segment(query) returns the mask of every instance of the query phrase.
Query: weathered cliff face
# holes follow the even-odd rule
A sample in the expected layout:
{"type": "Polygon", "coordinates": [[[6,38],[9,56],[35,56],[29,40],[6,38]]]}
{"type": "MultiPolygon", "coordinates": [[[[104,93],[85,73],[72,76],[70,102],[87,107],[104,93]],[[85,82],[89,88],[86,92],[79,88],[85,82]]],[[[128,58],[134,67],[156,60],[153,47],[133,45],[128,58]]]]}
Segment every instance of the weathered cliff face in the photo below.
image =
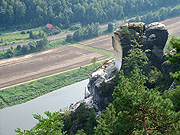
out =
{"type": "Polygon", "coordinates": [[[114,34],[115,36],[118,35],[121,45],[123,49],[123,57],[127,56],[127,53],[130,48],[131,48],[131,44],[134,44],[130,41],[132,40],[136,40],[140,45],[143,45],[142,49],[144,50],[144,51],[149,49],[150,50],[147,54],[148,57],[151,63],[151,65],[156,67],[160,70],[162,71],[162,62],[164,61],[163,58],[163,49],[168,38],[168,32],[166,29],[164,24],[158,22],[152,23],[148,25],[145,25],[145,23],[141,23],[127,23],[123,24],[120,28],[115,31],[114,34]],[[128,28],[129,30],[129,32],[125,29],[128,28]]]}
{"type": "Polygon", "coordinates": [[[101,111],[105,109],[112,100],[112,95],[114,88],[117,84],[116,78],[115,75],[117,73],[115,65],[115,61],[111,60],[110,61],[106,61],[101,67],[90,76],[88,85],[87,86],[88,89],[90,93],[90,98],[92,101],[94,108],[95,106],[96,111],[101,111]]]}
{"type": "Polygon", "coordinates": [[[88,97],[87,97],[82,101],[78,102],[74,104],[69,108],[70,112],[72,112],[73,113],[80,104],[81,102],[85,102],[87,108],[94,108],[96,112],[100,112],[104,110],[113,99],[112,100],[112,95],[114,88],[117,84],[116,75],[118,74],[117,70],[115,66],[115,62],[114,60],[111,60],[107,61],[94,72],[90,75],[89,80],[89,82],[86,89],[90,93],[88,97]]]}
{"type": "MultiPolygon", "coordinates": [[[[112,45],[114,49],[115,60],[111,60],[106,62],[100,67],[95,71],[92,74],[89,79],[89,82],[87,88],[90,93],[90,96],[85,99],[84,102],[86,103],[86,107],[88,108],[92,108],[93,106],[97,112],[101,112],[105,110],[105,109],[112,100],[112,95],[114,88],[117,84],[117,80],[116,75],[120,70],[123,65],[122,57],[128,56],[127,55],[128,51],[131,47],[131,44],[133,44],[132,40],[136,40],[139,44],[143,45],[142,49],[145,50],[149,49],[150,50],[147,54],[148,57],[151,62],[151,66],[155,67],[162,71],[163,70],[162,66],[163,58],[163,49],[166,42],[168,38],[168,32],[163,24],[159,23],[154,23],[147,25],[144,24],[146,23],[126,23],[119,27],[120,28],[115,31],[114,30],[114,34],[112,38],[112,45]]],[[[70,108],[70,112],[71,110],[73,112],[78,105],[76,104],[70,108]]],[[[78,104],[80,104],[79,101],[78,104]]]]}

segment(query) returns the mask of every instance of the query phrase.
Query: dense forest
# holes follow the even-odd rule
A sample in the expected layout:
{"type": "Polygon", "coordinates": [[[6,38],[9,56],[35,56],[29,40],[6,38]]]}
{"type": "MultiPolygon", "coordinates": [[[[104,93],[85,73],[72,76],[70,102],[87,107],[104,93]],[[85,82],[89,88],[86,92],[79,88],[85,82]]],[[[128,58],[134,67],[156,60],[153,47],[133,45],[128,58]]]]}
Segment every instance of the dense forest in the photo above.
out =
{"type": "Polygon", "coordinates": [[[180,4],[180,0],[175,0],[171,1],[167,0],[0,0],[0,17],[1,19],[0,24],[1,30],[9,28],[20,28],[35,27],[44,25],[48,23],[51,23],[61,28],[68,28],[71,24],[76,23],[86,24],[90,24],[93,22],[97,22],[102,23],[110,21],[122,19],[125,17],[130,17],[144,14],[151,11],[155,11],[163,7],[167,8],[167,7],[171,8],[179,4],[180,4]]]}

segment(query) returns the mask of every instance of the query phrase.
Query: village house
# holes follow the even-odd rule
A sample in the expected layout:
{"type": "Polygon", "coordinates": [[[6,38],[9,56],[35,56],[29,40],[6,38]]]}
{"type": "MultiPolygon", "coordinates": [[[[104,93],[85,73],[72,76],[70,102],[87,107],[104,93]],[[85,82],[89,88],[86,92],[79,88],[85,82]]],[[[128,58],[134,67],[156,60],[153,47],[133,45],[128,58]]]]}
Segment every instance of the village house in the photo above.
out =
{"type": "Polygon", "coordinates": [[[51,24],[47,24],[45,27],[47,30],[52,31],[56,30],[56,28],[51,24]]]}

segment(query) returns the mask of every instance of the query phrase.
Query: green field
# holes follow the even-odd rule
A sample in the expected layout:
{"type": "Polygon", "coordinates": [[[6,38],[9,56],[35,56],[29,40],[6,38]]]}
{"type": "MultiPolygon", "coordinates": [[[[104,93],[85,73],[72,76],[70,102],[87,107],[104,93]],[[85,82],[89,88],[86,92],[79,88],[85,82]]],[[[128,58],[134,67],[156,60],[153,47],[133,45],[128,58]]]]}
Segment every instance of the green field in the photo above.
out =
{"type": "MultiPolygon", "coordinates": [[[[41,49],[43,48],[37,48],[33,50],[31,50],[27,52],[22,52],[22,50],[12,49],[10,50],[14,53],[13,54],[11,57],[19,56],[28,54],[41,51],[57,47],[64,45],[67,45],[68,44],[65,39],[59,39],[61,40],[51,41],[45,48],[41,49]]],[[[10,58],[8,56],[8,50],[4,50],[6,51],[0,51],[0,59],[10,58]]]]}
{"type": "MultiPolygon", "coordinates": [[[[27,34],[21,34],[21,32],[16,32],[18,33],[11,33],[0,35],[0,46],[12,44],[18,43],[25,42],[33,40],[34,39],[30,39],[29,37],[29,33],[25,32],[27,34]]],[[[33,30],[33,33],[37,35],[39,32],[39,30],[33,30]]]]}

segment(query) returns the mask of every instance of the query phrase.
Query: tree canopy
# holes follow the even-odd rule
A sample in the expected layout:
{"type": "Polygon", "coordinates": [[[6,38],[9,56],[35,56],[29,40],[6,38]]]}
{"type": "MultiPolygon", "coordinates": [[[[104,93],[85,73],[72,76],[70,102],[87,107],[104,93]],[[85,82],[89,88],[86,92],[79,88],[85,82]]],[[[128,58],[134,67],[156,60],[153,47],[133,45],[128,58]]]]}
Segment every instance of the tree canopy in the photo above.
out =
{"type": "MultiPolygon", "coordinates": [[[[127,72],[121,71],[119,82],[118,86],[114,89],[113,96],[113,102],[109,104],[109,105],[105,112],[101,115],[99,117],[97,126],[95,128],[95,134],[99,135],[114,134],[128,135],[133,134],[147,134],[145,135],[154,134],[168,134],[166,135],[173,134],[180,134],[180,115],[179,106],[180,100],[179,96],[180,92],[179,86],[171,92],[165,91],[163,96],[156,88],[150,89],[145,85],[151,78],[151,73],[144,72],[143,68],[147,65],[148,60],[145,53],[139,48],[136,48],[140,45],[135,46],[129,50],[128,55],[125,59],[125,65],[132,69],[127,72]],[[136,52],[141,52],[141,56],[140,54],[136,52]],[[142,61],[146,63],[142,63],[142,61]]],[[[179,42],[173,41],[176,39],[172,39],[171,42],[176,50],[179,46],[179,42]]],[[[176,57],[173,58],[177,61],[176,57]]],[[[156,73],[155,69],[153,73],[156,73]]]]}
{"type": "Polygon", "coordinates": [[[110,104],[108,108],[98,121],[98,125],[95,129],[96,135],[115,134],[119,134],[123,135],[132,134],[147,134],[145,135],[154,134],[179,134],[180,124],[180,112],[176,113],[176,112],[172,110],[173,106],[172,101],[168,98],[163,99],[160,93],[155,89],[149,89],[144,85],[146,81],[145,76],[141,72],[141,70],[136,66],[131,73],[131,78],[124,77],[122,70],[121,72],[119,85],[115,89],[113,95],[113,103],[110,104]]]}

